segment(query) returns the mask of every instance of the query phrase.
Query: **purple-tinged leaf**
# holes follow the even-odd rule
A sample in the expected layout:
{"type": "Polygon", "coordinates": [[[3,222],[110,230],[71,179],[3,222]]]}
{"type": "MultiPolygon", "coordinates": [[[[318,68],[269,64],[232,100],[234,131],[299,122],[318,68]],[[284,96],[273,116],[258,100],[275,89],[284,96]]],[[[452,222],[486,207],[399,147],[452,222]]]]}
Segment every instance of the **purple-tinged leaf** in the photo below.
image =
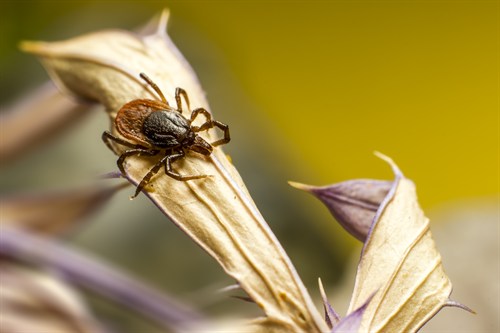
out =
{"type": "Polygon", "coordinates": [[[332,333],[358,333],[360,326],[362,321],[363,315],[368,305],[372,298],[373,298],[374,294],[366,300],[364,304],[354,311],[347,316],[340,320],[340,322],[333,328],[332,333]]]}
{"type": "Polygon", "coordinates": [[[318,282],[321,296],[323,301],[323,305],[325,314],[325,320],[329,328],[331,329],[340,321],[340,317],[336,311],[333,308],[329,302],[326,295],[321,279],[319,277],[318,282]]]}
{"type": "Polygon", "coordinates": [[[344,228],[348,232],[359,240],[364,242],[367,236],[376,213],[381,203],[389,191],[393,182],[377,180],[361,179],[359,180],[352,180],[321,187],[317,187],[293,182],[288,182],[294,187],[308,192],[312,194],[325,204],[335,218],[344,228]]]}
{"type": "Polygon", "coordinates": [[[0,211],[0,226],[11,225],[40,233],[49,234],[59,234],[64,233],[76,226],[81,219],[96,211],[114,195],[118,191],[129,184],[127,182],[112,186],[91,186],[47,192],[16,194],[18,195],[1,198],[2,208],[0,211]]]}

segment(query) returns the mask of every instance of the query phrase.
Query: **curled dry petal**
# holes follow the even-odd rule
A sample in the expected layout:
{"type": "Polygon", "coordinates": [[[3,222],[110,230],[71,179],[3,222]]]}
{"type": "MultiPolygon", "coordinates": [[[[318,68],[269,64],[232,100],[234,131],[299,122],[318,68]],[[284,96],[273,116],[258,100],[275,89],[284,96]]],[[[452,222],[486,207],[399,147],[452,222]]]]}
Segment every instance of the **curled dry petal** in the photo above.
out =
{"type": "Polygon", "coordinates": [[[429,221],[419,206],[413,182],[403,176],[391,159],[378,154],[392,166],[396,176],[390,191],[377,212],[373,226],[364,245],[357,273],[355,286],[350,305],[349,312],[360,307],[370,295],[375,294],[364,314],[359,332],[415,332],[444,306],[448,303],[448,299],[452,289],[451,283],[443,269],[440,255],[436,248],[429,227],[429,221]]]}
{"type": "MultiPolygon", "coordinates": [[[[257,322],[257,329],[265,327],[277,331],[299,331],[316,332],[325,331],[326,327],[287,256],[251,199],[238,173],[220,148],[215,148],[210,158],[188,152],[186,158],[175,163],[175,170],[182,174],[204,174],[212,176],[200,180],[178,181],[166,176],[162,172],[154,177],[146,195],[175,223],[204,249],[215,258],[227,273],[232,276],[265,313],[266,317],[257,322]]],[[[122,105],[136,98],[158,99],[151,89],[139,78],[139,73],[144,72],[158,84],[168,100],[172,103],[176,86],[187,90],[191,106],[209,108],[203,92],[192,70],[165,32],[167,16],[164,12],[155,34],[144,36],[118,30],[97,32],[62,42],[50,43],[24,43],[24,49],[38,55],[52,77],[61,88],[79,96],[105,104],[112,121],[122,105]]],[[[127,178],[136,185],[156,162],[154,158],[140,157],[129,157],[126,164],[127,178]]],[[[209,142],[215,141],[214,133],[210,132],[201,134],[209,142]]],[[[189,110],[184,110],[184,116],[189,119],[189,110]]],[[[117,153],[121,152],[123,148],[117,147],[117,153]]],[[[113,133],[117,134],[116,129],[112,128],[113,133]]]]}
{"type": "Polygon", "coordinates": [[[1,310],[0,325],[2,332],[40,332],[63,333],[67,332],[84,333],[101,333],[105,331],[93,318],[80,298],[66,285],[50,276],[20,266],[3,260],[0,264],[0,306],[1,310]]]}
{"type": "Polygon", "coordinates": [[[66,232],[74,227],[84,217],[95,211],[105,203],[119,190],[127,183],[113,186],[92,186],[49,192],[18,194],[18,195],[1,198],[2,204],[2,208],[0,211],[0,224],[2,227],[6,225],[12,225],[40,233],[49,234],[60,234],[66,232]]]}
{"type": "Polygon", "coordinates": [[[10,107],[0,114],[1,131],[0,150],[0,161],[3,164],[31,149],[38,145],[46,139],[67,128],[68,123],[75,121],[85,114],[87,114],[86,110],[93,105],[86,103],[80,103],[59,92],[52,82],[48,82],[22,100],[10,107]]]}
{"type": "Polygon", "coordinates": [[[359,179],[347,181],[336,184],[320,187],[311,186],[293,182],[288,182],[294,187],[307,191],[314,195],[324,203],[338,222],[352,235],[361,241],[365,240],[370,228],[378,208],[392,186],[392,182],[388,181],[359,179]]]}

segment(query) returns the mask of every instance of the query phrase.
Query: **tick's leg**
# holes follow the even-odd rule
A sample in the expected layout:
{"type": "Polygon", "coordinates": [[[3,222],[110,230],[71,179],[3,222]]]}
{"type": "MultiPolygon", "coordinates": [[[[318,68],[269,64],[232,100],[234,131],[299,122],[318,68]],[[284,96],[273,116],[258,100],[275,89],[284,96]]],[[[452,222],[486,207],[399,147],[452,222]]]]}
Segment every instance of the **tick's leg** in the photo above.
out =
{"type": "Polygon", "coordinates": [[[167,155],[165,159],[165,173],[171,177],[179,181],[184,181],[204,178],[209,176],[207,175],[201,175],[183,176],[176,172],[172,170],[172,165],[171,167],[172,162],[173,162],[185,156],[185,155],[184,151],[180,150],[176,153],[174,153],[170,155],[167,155]]]}
{"type": "Polygon", "coordinates": [[[224,137],[210,144],[213,146],[216,146],[228,143],[230,140],[229,126],[219,121],[212,121],[212,126],[209,127],[217,127],[223,131],[224,133],[224,137]]]}
{"type": "MultiPolygon", "coordinates": [[[[135,198],[149,182],[152,177],[157,173],[165,161],[168,157],[169,156],[165,156],[159,161],[155,164],[153,168],[148,171],[148,172],[143,178],[137,187],[135,192],[131,199],[135,198]]],[[[158,151],[156,151],[157,155],[158,151]]]]}
{"type": "Polygon", "coordinates": [[[191,123],[199,114],[203,114],[208,120],[200,126],[192,126],[191,128],[193,132],[199,132],[210,128],[217,127],[224,132],[224,138],[211,143],[212,146],[216,146],[228,143],[230,140],[229,126],[221,122],[216,120],[212,120],[211,115],[206,109],[202,108],[198,108],[192,111],[191,118],[191,123]]]}
{"type": "Polygon", "coordinates": [[[134,144],[115,136],[106,130],[102,135],[102,139],[103,141],[107,146],[110,150],[115,151],[111,145],[111,141],[122,145],[130,148],[139,149],[146,149],[148,148],[141,145],[135,144],[134,144]]]}
{"type": "MultiPolygon", "coordinates": [[[[201,127],[206,127],[203,129],[208,129],[210,128],[217,127],[222,130],[224,134],[223,138],[211,143],[212,146],[216,146],[228,143],[230,140],[229,126],[219,121],[215,120],[206,123],[202,125],[198,131],[203,130],[201,127]]],[[[193,126],[193,131],[195,131],[193,126]]]]}
{"type": "Polygon", "coordinates": [[[203,114],[206,118],[206,122],[204,123],[200,126],[192,126],[191,130],[192,129],[195,132],[199,132],[207,129],[213,127],[213,125],[211,125],[212,121],[212,119],[211,115],[206,109],[202,108],[196,108],[191,114],[191,120],[190,118],[191,124],[199,114],[203,114]]]}
{"type": "Polygon", "coordinates": [[[183,108],[182,110],[182,105],[181,96],[183,97],[186,102],[187,108],[187,110],[190,110],[190,105],[188,96],[185,90],[181,88],[177,87],[179,88],[176,88],[175,97],[177,106],[177,110],[182,114],[183,108]]]}
{"type": "Polygon", "coordinates": [[[163,103],[165,103],[166,105],[170,105],[169,104],[162,92],[156,84],[144,73],[140,73],[140,77],[150,85],[156,92],[160,97],[163,103]]]}
{"type": "Polygon", "coordinates": [[[118,160],[117,159],[117,164],[123,176],[125,176],[126,175],[124,165],[125,159],[130,156],[141,154],[152,156],[157,155],[159,151],[160,150],[147,150],[140,148],[136,149],[132,149],[128,150],[121,154],[118,160]]]}

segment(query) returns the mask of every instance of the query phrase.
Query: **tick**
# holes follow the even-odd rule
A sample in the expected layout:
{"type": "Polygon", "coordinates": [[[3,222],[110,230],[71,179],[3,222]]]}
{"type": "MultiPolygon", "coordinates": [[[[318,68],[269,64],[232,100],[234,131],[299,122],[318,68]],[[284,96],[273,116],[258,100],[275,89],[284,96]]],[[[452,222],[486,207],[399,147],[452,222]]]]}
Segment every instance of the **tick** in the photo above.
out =
{"type": "Polygon", "coordinates": [[[137,155],[155,156],[159,154],[164,155],[148,172],[143,178],[137,187],[135,193],[131,198],[136,197],[141,191],[159,171],[164,164],[165,174],[179,181],[185,181],[207,177],[209,175],[182,175],[172,169],[173,162],[185,157],[188,150],[207,156],[211,154],[215,146],[225,144],[230,141],[229,126],[212,118],[210,113],[204,108],[196,108],[192,112],[188,120],[182,114],[183,110],[181,96],[184,100],[189,111],[189,100],[186,91],[181,88],[176,88],[175,94],[176,108],[170,105],[157,85],[145,74],[141,72],[140,77],[150,86],[154,89],[161,99],[161,101],[146,99],[136,99],[122,106],[115,119],[115,125],[118,133],[128,140],[120,138],[106,131],[101,135],[105,144],[113,151],[112,141],[129,148],[121,154],[116,162],[122,175],[126,175],[124,165],[126,157],[137,155]],[[211,143],[208,142],[196,133],[215,127],[223,131],[223,138],[211,143]],[[191,125],[198,115],[205,115],[206,121],[199,126],[191,125]]]}

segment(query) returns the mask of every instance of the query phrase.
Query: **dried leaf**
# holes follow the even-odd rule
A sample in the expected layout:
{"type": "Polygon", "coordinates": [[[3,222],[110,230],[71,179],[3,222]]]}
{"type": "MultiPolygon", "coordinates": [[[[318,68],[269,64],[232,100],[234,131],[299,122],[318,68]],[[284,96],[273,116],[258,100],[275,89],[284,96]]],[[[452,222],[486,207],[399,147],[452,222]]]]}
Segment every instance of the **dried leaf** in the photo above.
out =
{"type": "Polygon", "coordinates": [[[86,110],[90,108],[92,104],[77,102],[67,96],[60,93],[56,88],[52,82],[48,82],[10,108],[0,114],[1,131],[0,148],[0,161],[3,164],[28,151],[67,127],[68,123],[74,122],[82,116],[87,114],[86,110]]]}
{"type": "Polygon", "coordinates": [[[18,194],[18,195],[2,198],[2,208],[0,211],[0,226],[11,225],[40,233],[49,234],[61,234],[76,226],[80,220],[98,209],[112,197],[116,192],[124,187],[126,183],[113,186],[90,186],[79,188],[49,192],[18,194]]]}
{"type": "Polygon", "coordinates": [[[67,286],[61,282],[47,275],[4,261],[0,261],[0,306],[1,310],[0,323],[3,332],[39,332],[62,333],[70,332],[81,333],[94,333],[105,332],[103,328],[94,320],[79,297],[67,286]]]}
{"type": "MultiPolygon", "coordinates": [[[[175,170],[182,174],[206,174],[212,177],[184,182],[175,180],[161,173],[154,178],[146,195],[175,223],[204,249],[217,260],[226,272],[236,280],[246,292],[264,311],[266,315],[258,325],[277,331],[299,331],[316,332],[325,331],[326,327],[291,263],[250,197],[238,173],[220,148],[216,148],[211,156],[206,158],[195,153],[188,153],[185,159],[176,163],[175,170]]],[[[25,43],[22,48],[40,56],[47,70],[60,87],[72,93],[104,104],[112,121],[121,106],[134,99],[141,98],[158,99],[139,77],[139,73],[144,72],[157,83],[170,102],[174,101],[173,96],[176,86],[187,90],[192,107],[209,107],[203,92],[193,71],[165,33],[167,17],[165,12],[154,35],[142,36],[122,31],[103,31],[56,43],[25,43]]],[[[126,164],[127,178],[137,185],[155,162],[155,158],[139,157],[129,157],[126,164]]],[[[216,139],[213,133],[202,134],[210,143],[216,139]]],[[[189,118],[189,110],[185,110],[184,116],[189,118]]],[[[117,153],[123,152],[123,148],[117,147],[117,153]]],[[[113,133],[117,134],[116,129],[112,128],[113,133]]]]}
{"type": "Polygon", "coordinates": [[[354,290],[349,309],[350,312],[361,306],[369,296],[375,293],[363,317],[360,332],[415,332],[444,306],[448,303],[448,299],[452,289],[451,283],[444,272],[441,261],[441,257],[435,246],[429,227],[429,221],[424,215],[418,204],[414,183],[403,176],[395,164],[387,157],[379,155],[391,165],[396,175],[392,188],[377,212],[374,224],[364,246],[358,268],[354,290]]]}
{"type": "Polygon", "coordinates": [[[361,241],[365,241],[378,208],[392,186],[392,182],[376,180],[367,180],[361,179],[347,181],[336,184],[320,187],[311,186],[293,182],[288,183],[294,187],[306,191],[314,195],[324,203],[338,222],[352,235],[361,241]]]}

